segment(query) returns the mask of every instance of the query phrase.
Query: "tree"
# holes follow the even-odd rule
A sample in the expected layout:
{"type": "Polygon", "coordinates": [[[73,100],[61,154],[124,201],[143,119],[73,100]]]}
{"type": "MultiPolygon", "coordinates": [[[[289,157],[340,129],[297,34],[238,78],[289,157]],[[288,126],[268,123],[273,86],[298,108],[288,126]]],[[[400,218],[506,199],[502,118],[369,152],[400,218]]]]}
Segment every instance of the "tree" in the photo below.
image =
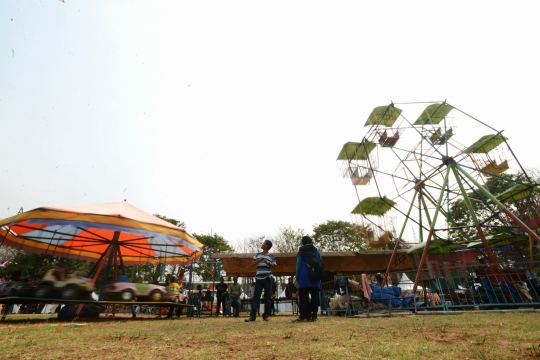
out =
{"type": "MultiPolygon", "coordinates": [[[[182,267],[177,265],[165,265],[159,264],[159,266],[154,266],[151,264],[146,264],[142,265],[137,265],[141,268],[136,269],[136,273],[140,275],[142,278],[146,278],[153,281],[161,281],[163,280],[161,275],[170,274],[176,275],[182,270],[186,271],[186,267],[182,267]],[[161,266],[164,266],[162,271],[161,266]]],[[[176,226],[184,229],[186,226],[185,222],[159,214],[155,214],[153,215],[176,226]]]]}
{"type": "MultiPolygon", "coordinates": [[[[511,231],[508,226],[512,221],[506,214],[499,212],[498,208],[481,193],[478,189],[474,188],[467,195],[470,200],[475,214],[479,221],[485,226],[484,230],[487,236],[511,231]]],[[[472,215],[463,197],[461,197],[451,203],[448,215],[447,222],[449,227],[463,227],[458,230],[452,230],[449,235],[451,241],[462,242],[476,240],[478,236],[472,215]]],[[[533,169],[533,177],[530,181],[523,173],[509,174],[505,174],[501,177],[497,176],[492,176],[488,178],[484,186],[490,193],[496,196],[503,193],[518,184],[524,184],[534,186],[539,180],[533,169]]],[[[539,215],[540,205],[540,199],[537,192],[533,192],[530,197],[527,196],[522,199],[515,201],[503,201],[503,204],[513,213],[523,218],[527,216],[534,217],[539,215]]]]}
{"type": "Polygon", "coordinates": [[[155,214],[153,215],[159,218],[172,224],[181,228],[185,228],[186,226],[185,222],[181,221],[161,215],[157,214],[155,214]]]}
{"type": "Polygon", "coordinates": [[[275,252],[297,252],[299,247],[301,246],[301,241],[302,237],[306,235],[305,230],[301,229],[294,230],[291,226],[280,226],[279,231],[274,237],[271,241],[273,242],[273,248],[275,252]]]}
{"type": "Polygon", "coordinates": [[[15,257],[18,251],[13,248],[5,246],[0,246],[0,263],[2,264],[7,261],[9,261],[15,257]]]}
{"type": "Polygon", "coordinates": [[[209,235],[203,235],[193,234],[194,237],[205,246],[202,257],[203,262],[211,262],[211,268],[213,268],[214,276],[207,271],[204,264],[193,269],[194,273],[202,277],[204,281],[218,280],[221,275],[220,271],[217,270],[222,268],[220,259],[210,259],[210,255],[214,253],[223,253],[232,252],[233,249],[226,239],[216,233],[209,235]]]}
{"type": "Polygon", "coordinates": [[[151,263],[141,264],[130,266],[126,266],[126,273],[131,279],[132,273],[134,278],[130,280],[133,282],[140,283],[157,281],[159,276],[159,266],[155,266],[154,264],[151,263]],[[134,266],[135,270],[132,270],[134,266]]]}
{"type": "Polygon", "coordinates": [[[328,222],[316,225],[313,230],[313,238],[317,247],[321,250],[326,251],[359,251],[365,248],[364,238],[360,234],[356,225],[350,222],[344,221],[326,221],[328,222]]]}
{"type": "Polygon", "coordinates": [[[246,238],[235,247],[235,251],[242,253],[253,253],[260,252],[263,241],[267,239],[272,241],[273,246],[272,248],[274,252],[296,252],[301,244],[301,238],[307,233],[302,229],[294,229],[290,226],[280,226],[278,231],[273,237],[268,237],[265,235],[259,235],[246,238]]]}
{"type": "Polygon", "coordinates": [[[246,238],[235,246],[235,251],[239,253],[255,253],[260,251],[260,248],[262,243],[266,237],[265,235],[257,235],[246,238]]]}
{"type": "Polygon", "coordinates": [[[0,277],[5,277],[10,275],[13,271],[17,270],[21,271],[22,277],[31,281],[40,280],[56,261],[57,262],[66,265],[66,273],[72,273],[76,271],[86,274],[91,268],[93,264],[83,260],[64,258],[60,258],[49,255],[30,253],[21,250],[16,252],[5,267],[0,270],[0,277]]]}

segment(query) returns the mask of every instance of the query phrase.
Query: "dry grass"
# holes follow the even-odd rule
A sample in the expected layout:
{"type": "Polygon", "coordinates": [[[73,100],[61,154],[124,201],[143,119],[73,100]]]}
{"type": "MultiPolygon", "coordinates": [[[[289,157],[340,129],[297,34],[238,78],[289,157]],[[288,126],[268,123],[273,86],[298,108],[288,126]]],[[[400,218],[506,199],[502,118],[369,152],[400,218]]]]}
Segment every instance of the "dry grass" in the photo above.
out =
{"type": "Polygon", "coordinates": [[[85,327],[61,327],[42,315],[23,318],[19,315],[8,317],[8,321],[0,325],[0,358],[7,359],[219,359],[354,359],[358,358],[381,359],[518,359],[540,357],[540,312],[519,312],[505,313],[493,311],[480,313],[467,313],[459,315],[419,315],[393,317],[361,318],[320,317],[317,323],[292,323],[294,317],[283,315],[272,317],[271,322],[264,322],[259,318],[254,323],[244,323],[246,317],[234,318],[202,318],[171,320],[156,320],[151,317],[106,319],[88,323],[85,327]]]}

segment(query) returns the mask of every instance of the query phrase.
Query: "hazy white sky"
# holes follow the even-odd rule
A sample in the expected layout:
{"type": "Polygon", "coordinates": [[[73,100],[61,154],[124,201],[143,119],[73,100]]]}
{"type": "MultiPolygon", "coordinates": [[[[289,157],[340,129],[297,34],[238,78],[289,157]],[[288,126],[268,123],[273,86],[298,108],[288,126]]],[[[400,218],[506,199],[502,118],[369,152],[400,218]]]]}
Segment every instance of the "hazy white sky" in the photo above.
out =
{"type": "Polygon", "coordinates": [[[540,4],[536,1],[509,2],[359,1],[102,1],[64,0],[19,1],[3,0],[0,5],[0,165],[0,219],[44,205],[59,206],[127,200],[139,208],[185,221],[189,231],[197,233],[217,232],[232,243],[250,236],[275,233],[282,224],[311,231],[314,225],[329,220],[350,220],[349,213],[358,201],[351,183],[341,177],[335,160],[344,142],[360,140],[364,133],[363,124],[374,107],[394,102],[444,100],[505,133],[518,157],[526,167],[539,166],[535,146],[538,142],[537,107],[540,78],[540,24],[537,20],[540,4]]]}

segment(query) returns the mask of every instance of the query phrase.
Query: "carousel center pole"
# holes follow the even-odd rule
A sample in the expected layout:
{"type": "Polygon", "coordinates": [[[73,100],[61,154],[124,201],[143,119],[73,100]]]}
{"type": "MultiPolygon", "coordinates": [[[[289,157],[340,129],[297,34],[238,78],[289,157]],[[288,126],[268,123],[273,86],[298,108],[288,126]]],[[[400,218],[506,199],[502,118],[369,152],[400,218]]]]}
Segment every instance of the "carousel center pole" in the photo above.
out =
{"type": "MultiPolygon", "coordinates": [[[[90,271],[89,276],[95,271],[95,274],[93,278],[94,283],[96,282],[99,276],[104,265],[104,261],[105,257],[109,257],[108,261],[108,265],[106,269],[106,277],[108,277],[111,262],[116,250],[115,244],[119,238],[120,232],[116,231],[113,236],[113,240],[109,245],[106,250],[90,271]]],[[[81,304],[77,307],[76,316],[78,316],[82,310],[83,304],[81,304]]],[[[103,287],[97,300],[102,301],[103,299],[103,287]]]]}

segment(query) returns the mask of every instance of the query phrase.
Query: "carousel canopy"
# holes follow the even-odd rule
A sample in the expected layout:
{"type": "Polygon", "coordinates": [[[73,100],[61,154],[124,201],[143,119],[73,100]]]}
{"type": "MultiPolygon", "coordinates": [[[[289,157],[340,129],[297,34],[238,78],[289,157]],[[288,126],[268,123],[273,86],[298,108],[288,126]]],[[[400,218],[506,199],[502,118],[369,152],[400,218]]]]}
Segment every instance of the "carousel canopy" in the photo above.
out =
{"type": "Polygon", "coordinates": [[[183,229],[145,212],[125,201],[112,203],[58,207],[43,207],[28,211],[0,221],[0,239],[4,245],[30,252],[94,261],[99,259],[113,245],[117,248],[125,264],[138,264],[159,261],[186,265],[198,259],[202,253],[204,246],[183,229]]]}

